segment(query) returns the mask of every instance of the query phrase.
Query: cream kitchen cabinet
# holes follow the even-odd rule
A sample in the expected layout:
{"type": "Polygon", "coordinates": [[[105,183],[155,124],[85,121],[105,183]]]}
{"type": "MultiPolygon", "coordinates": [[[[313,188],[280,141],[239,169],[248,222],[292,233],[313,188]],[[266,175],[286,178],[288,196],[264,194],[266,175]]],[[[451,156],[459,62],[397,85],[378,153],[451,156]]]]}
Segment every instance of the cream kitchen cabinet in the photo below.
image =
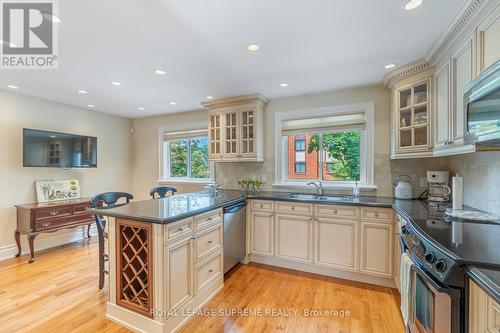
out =
{"type": "Polygon", "coordinates": [[[275,219],[276,227],[276,256],[282,258],[302,262],[312,262],[312,222],[313,220],[311,216],[289,215],[277,214],[275,219]]]}
{"type": "Polygon", "coordinates": [[[396,83],[393,90],[393,111],[392,156],[393,159],[402,158],[423,157],[432,156],[431,126],[432,122],[432,77],[428,76],[423,77],[417,76],[404,81],[396,83]]]}
{"type": "Polygon", "coordinates": [[[209,160],[219,162],[248,162],[263,161],[264,157],[264,128],[263,121],[265,105],[269,102],[264,96],[257,94],[205,102],[201,103],[208,109],[209,118],[208,123],[209,130],[208,132],[209,148],[209,160]]]}
{"type": "Polygon", "coordinates": [[[166,279],[166,305],[168,310],[173,310],[179,308],[192,299],[194,295],[193,284],[193,266],[194,268],[193,240],[190,236],[165,247],[165,255],[166,261],[165,265],[166,279]]]}
{"type": "Polygon", "coordinates": [[[392,221],[387,221],[383,222],[377,221],[366,221],[362,220],[360,224],[361,233],[360,260],[360,271],[368,274],[381,276],[384,277],[393,277],[393,260],[394,244],[393,225],[392,221]]]}
{"type": "Polygon", "coordinates": [[[251,261],[278,266],[388,286],[394,286],[393,277],[394,244],[393,226],[394,214],[391,208],[362,207],[343,205],[312,204],[283,201],[261,200],[250,200],[248,213],[249,223],[247,239],[247,252],[251,261]]]}
{"type": "Polygon", "coordinates": [[[476,53],[477,55],[477,72],[478,74],[493,64],[500,59],[500,4],[495,7],[495,8],[478,26],[476,29],[477,49],[476,53]]]}
{"type": "Polygon", "coordinates": [[[470,280],[469,297],[469,332],[474,333],[500,333],[500,305],[485,292],[474,282],[470,280]]]}
{"type": "Polygon", "coordinates": [[[274,255],[274,212],[258,211],[251,211],[250,214],[250,253],[259,255],[270,256],[274,255]]]}
{"type": "Polygon", "coordinates": [[[441,66],[436,72],[435,77],[435,102],[436,106],[435,111],[435,127],[436,131],[435,136],[435,149],[442,149],[449,145],[451,134],[451,100],[450,87],[451,83],[450,66],[450,62],[449,60],[441,66]]]}
{"type": "Polygon", "coordinates": [[[315,253],[314,262],[319,265],[351,271],[357,271],[359,266],[358,264],[359,224],[357,220],[347,220],[321,217],[315,219],[315,240],[314,238],[315,253]]]}

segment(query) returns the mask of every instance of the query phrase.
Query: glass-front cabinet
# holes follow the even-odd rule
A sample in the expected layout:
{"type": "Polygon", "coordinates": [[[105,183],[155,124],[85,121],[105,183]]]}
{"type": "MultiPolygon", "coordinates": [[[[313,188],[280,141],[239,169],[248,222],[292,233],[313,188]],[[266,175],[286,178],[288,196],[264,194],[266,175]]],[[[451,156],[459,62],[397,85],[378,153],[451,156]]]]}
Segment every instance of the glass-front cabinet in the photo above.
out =
{"type": "Polygon", "coordinates": [[[223,162],[259,162],[264,160],[263,152],[264,136],[264,128],[263,123],[264,109],[268,99],[261,95],[251,95],[222,100],[218,100],[201,103],[209,110],[209,160],[223,162]]]}
{"type": "Polygon", "coordinates": [[[430,129],[430,112],[431,105],[429,92],[430,90],[430,79],[427,79],[395,89],[395,128],[396,154],[409,154],[430,151],[431,144],[430,129]]]}

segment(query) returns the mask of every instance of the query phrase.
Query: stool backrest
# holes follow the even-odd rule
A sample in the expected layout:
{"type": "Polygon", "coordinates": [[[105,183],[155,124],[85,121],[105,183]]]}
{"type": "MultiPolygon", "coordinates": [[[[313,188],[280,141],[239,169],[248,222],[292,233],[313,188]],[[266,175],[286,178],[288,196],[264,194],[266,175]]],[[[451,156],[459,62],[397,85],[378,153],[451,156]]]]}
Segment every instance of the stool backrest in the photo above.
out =
{"type": "Polygon", "coordinates": [[[155,187],[150,191],[150,195],[154,200],[156,197],[161,198],[165,198],[167,193],[170,192],[173,196],[177,191],[178,190],[174,187],[170,186],[158,186],[160,187],[155,187]]]}
{"type": "Polygon", "coordinates": [[[106,192],[97,195],[91,198],[90,203],[91,207],[93,208],[108,207],[106,208],[118,207],[128,203],[134,198],[132,194],[124,192],[106,192]],[[120,199],[124,199],[126,201],[123,203],[117,203],[120,199]]]}

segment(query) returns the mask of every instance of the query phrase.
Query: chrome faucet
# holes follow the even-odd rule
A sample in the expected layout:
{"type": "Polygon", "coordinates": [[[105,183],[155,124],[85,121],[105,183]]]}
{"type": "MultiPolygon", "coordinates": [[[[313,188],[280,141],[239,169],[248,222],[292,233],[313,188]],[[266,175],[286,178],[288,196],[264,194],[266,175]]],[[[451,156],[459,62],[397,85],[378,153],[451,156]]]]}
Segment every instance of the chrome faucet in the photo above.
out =
{"type": "Polygon", "coordinates": [[[317,179],[314,180],[309,182],[305,185],[313,185],[316,189],[318,193],[319,196],[322,196],[323,194],[323,185],[321,180],[317,179]]]}

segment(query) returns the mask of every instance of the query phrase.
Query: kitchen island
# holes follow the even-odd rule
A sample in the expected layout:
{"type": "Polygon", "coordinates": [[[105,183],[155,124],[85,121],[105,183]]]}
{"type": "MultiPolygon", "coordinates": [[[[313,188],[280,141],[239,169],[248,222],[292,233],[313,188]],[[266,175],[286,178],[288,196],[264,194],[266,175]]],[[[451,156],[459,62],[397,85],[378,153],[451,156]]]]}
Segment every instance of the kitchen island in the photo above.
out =
{"type": "MultiPolygon", "coordinates": [[[[204,304],[223,287],[223,208],[248,200],[254,202],[251,206],[257,210],[256,218],[266,213],[267,206],[262,208],[257,207],[258,203],[267,202],[272,205],[277,204],[277,210],[286,208],[276,203],[292,203],[291,209],[297,208],[297,215],[305,215],[300,210],[306,205],[322,207],[328,205],[341,205],[348,210],[339,209],[339,215],[345,212],[361,214],[356,206],[363,206],[392,211],[392,198],[363,197],[359,198],[339,197],[338,201],[321,202],[316,199],[290,198],[289,193],[275,192],[262,192],[255,195],[249,195],[235,190],[221,190],[216,196],[205,192],[191,193],[155,200],[136,201],[117,208],[107,209],[90,209],[90,213],[102,215],[108,218],[109,295],[106,317],[136,332],[171,332],[177,330],[186,321],[204,304]]],[[[294,231],[295,223],[291,221],[289,230],[294,231]]],[[[382,278],[392,284],[392,276],[382,278]]],[[[247,244],[247,253],[252,256],[252,251],[247,244]]],[[[312,229],[313,219],[308,219],[309,225],[312,229]]],[[[252,237],[253,243],[262,241],[252,237]]],[[[387,234],[392,243],[392,232],[387,234]]],[[[255,220],[257,229],[261,221],[255,220]]],[[[392,218],[390,213],[388,221],[392,223],[392,218]]],[[[392,260],[392,255],[388,255],[387,260],[392,260]]],[[[252,233],[247,225],[247,232],[252,233]]],[[[341,220],[347,219],[341,216],[341,220]]]]}

